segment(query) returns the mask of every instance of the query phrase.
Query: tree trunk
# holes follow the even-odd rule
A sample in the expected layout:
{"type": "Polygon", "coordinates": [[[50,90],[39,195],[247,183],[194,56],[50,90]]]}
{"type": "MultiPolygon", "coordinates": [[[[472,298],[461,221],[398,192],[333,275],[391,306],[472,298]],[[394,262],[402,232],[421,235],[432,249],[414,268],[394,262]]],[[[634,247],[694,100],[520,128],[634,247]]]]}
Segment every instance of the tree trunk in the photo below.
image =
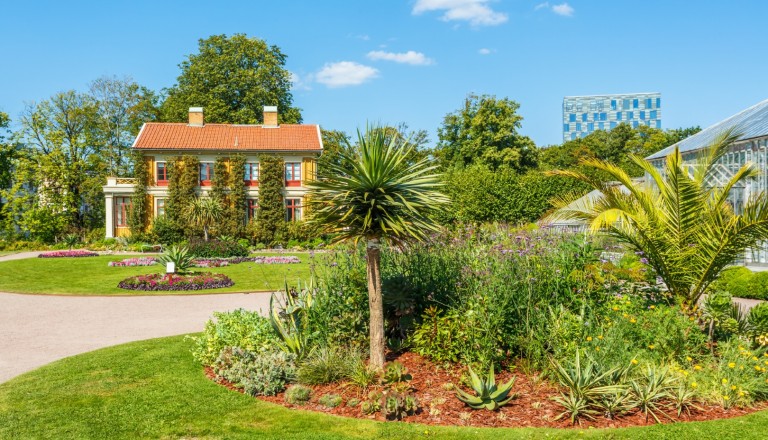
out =
{"type": "Polygon", "coordinates": [[[209,241],[208,230],[207,226],[204,226],[204,240],[205,242],[209,241]]]}
{"type": "Polygon", "coordinates": [[[380,369],[384,367],[385,359],[384,319],[383,306],[383,300],[381,288],[380,259],[380,243],[379,239],[369,239],[366,244],[367,264],[367,274],[370,316],[370,364],[375,368],[380,369]]]}

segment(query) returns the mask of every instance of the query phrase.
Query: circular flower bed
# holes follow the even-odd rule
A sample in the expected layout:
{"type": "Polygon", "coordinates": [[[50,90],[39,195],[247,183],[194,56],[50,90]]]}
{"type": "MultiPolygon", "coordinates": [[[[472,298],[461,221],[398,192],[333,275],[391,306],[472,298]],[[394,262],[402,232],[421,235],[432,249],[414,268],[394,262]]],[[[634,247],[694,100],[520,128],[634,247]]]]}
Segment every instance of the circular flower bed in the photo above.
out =
{"type": "Polygon", "coordinates": [[[59,251],[45,252],[38,255],[38,258],[63,258],[70,257],[68,258],[81,257],[92,257],[99,256],[98,253],[82,250],[66,250],[64,251],[59,251]]]}
{"type": "Polygon", "coordinates": [[[109,267],[128,267],[145,266],[149,266],[157,264],[157,260],[152,257],[142,257],[140,258],[130,258],[124,259],[120,261],[110,261],[108,264],[109,267]]]}
{"type": "Polygon", "coordinates": [[[130,277],[120,282],[117,287],[124,289],[147,291],[182,291],[212,289],[229,287],[235,284],[230,278],[223,274],[203,273],[192,273],[194,274],[182,275],[172,274],[168,275],[162,274],[156,274],[142,275],[130,277]]]}

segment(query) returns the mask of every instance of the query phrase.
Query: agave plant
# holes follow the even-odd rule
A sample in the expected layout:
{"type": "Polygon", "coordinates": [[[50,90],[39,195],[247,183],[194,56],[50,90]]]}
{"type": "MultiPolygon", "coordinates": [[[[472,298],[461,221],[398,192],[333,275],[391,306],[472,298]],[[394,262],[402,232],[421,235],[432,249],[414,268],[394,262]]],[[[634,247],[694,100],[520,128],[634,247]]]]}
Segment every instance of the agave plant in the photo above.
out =
{"type": "Polygon", "coordinates": [[[68,234],[63,238],[63,242],[68,246],[69,250],[71,250],[80,242],[80,238],[75,234],[68,234]]]}
{"type": "Polygon", "coordinates": [[[299,289],[290,288],[286,280],[283,292],[277,293],[282,299],[277,298],[275,293],[270,297],[270,321],[280,339],[278,346],[285,352],[295,354],[301,360],[307,353],[310,336],[307,324],[307,315],[314,302],[314,282],[312,278],[309,283],[305,285],[304,289],[299,289]]]}
{"type": "Polygon", "coordinates": [[[471,386],[477,395],[471,395],[456,387],[457,398],[469,406],[473,409],[479,409],[496,410],[503,406],[516,397],[516,395],[509,395],[514,385],[515,376],[508,382],[497,387],[495,377],[493,366],[492,365],[486,378],[480,378],[469,366],[469,371],[471,379],[471,386]]]}
{"type": "Polygon", "coordinates": [[[643,377],[630,382],[630,401],[634,405],[646,416],[646,422],[649,417],[653,417],[656,422],[661,423],[657,413],[669,417],[664,411],[664,401],[674,396],[670,392],[671,384],[673,380],[669,375],[669,370],[662,368],[658,368],[648,367],[648,369],[643,377]]]}
{"type": "Polygon", "coordinates": [[[164,254],[157,258],[160,264],[165,266],[168,262],[174,263],[176,272],[182,274],[187,273],[193,266],[193,259],[187,247],[180,247],[175,245],[168,248],[164,254]]]}

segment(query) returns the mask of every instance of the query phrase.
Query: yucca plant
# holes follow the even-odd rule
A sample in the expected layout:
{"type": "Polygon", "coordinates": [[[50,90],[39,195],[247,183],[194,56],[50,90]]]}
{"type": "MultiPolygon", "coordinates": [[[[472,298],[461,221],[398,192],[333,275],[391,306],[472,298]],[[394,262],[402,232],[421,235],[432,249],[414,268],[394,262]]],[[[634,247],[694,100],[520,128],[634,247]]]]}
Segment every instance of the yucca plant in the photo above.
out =
{"type": "Polygon", "coordinates": [[[627,390],[606,394],[595,402],[594,406],[603,413],[605,417],[611,420],[615,419],[615,418],[624,414],[633,408],[633,406],[630,401],[630,397],[627,390]]]}
{"type": "Polygon", "coordinates": [[[594,421],[594,416],[598,412],[592,409],[587,398],[575,396],[572,392],[566,395],[561,393],[560,397],[554,397],[553,400],[562,406],[565,410],[556,417],[555,420],[559,420],[567,416],[574,425],[582,418],[587,418],[594,421]]]}
{"type": "Polygon", "coordinates": [[[196,198],[191,201],[184,212],[185,218],[192,223],[203,228],[205,242],[209,240],[209,228],[224,217],[224,208],[218,200],[210,197],[196,198]]]}
{"type": "Polygon", "coordinates": [[[193,257],[191,256],[187,247],[182,247],[174,245],[168,248],[164,254],[158,257],[158,262],[164,266],[170,262],[174,263],[176,273],[183,274],[188,272],[193,266],[193,257]]]}
{"type": "Polygon", "coordinates": [[[365,241],[370,318],[370,362],[377,369],[384,368],[385,336],[380,262],[382,241],[397,245],[425,238],[428,233],[438,229],[434,217],[449,200],[440,190],[443,184],[440,175],[435,172],[436,166],[430,164],[427,158],[412,162],[414,146],[399,136],[388,136],[386,130],[370,126],[363,135],[359,131],[357,145],[347,144],[336,163],[332,163],[320,171],[318,179],[308,183],[309,191],[308,196],[311,221],[330,233],[336,234],[337,240],[365,241]]]}
{"type": "Polygon", "coordinates": [[[618,166],[599,159],[589,159],[582,162],[583,166],[599,172],[589,173],[573,170],[554,171],[550,174],[571,177],[581,181],[600,192],[600,197],[563,197],[553,201],[557,210],[550,218],[585,220],[592,232],[605,231],[635,250],[641,252],[672,294],[690,305],[696,304],[702,294],[706,293],[724,268],[740,257],[747,248],[754,247],[768,238],[768,198],[762,193],[755,193],[745,202],[739,215],[727,199],[731,189],[758,175],[760,169],[753,163],[744,164],[726,182],[716,183],[720,161],[739,136],[730,129],[721,134],[706,148],[700,151],[694,162],[685,162],[678,147],[667,156],[663,169],[657,169],[642,157],[632,156],[631,160],[649,176],[650,182],[639,183],[618,166]],[[597,179],[596,174],[608,175],[608,180],[597,179]]]}
{"type": "Polygon", "coordinates": [[[630,400],[646,417],[646,422],[651,415],[656,422],[661,423],[657,413],[669,417],[663,410],[665,406],[664,401],[672,396],[669,392],[672,380],[669,376],[667,369],[653,367],[649,367],[644,375],[636,380],[630,381],[630,400]]]}
{"type": "Polygon", "coordinates": [[[80,238],[75,234],[68,234],[63,238],[63,242],[68,246],[69,250],[71,250],[80,242],[80,238]]]}
{"type": "Polygon", "coordinates": [[[684,411],[689,416],[691,409],[701,410],[696,404],[698,396],[694,389],[690,388],[684,383],[680,383],[677,387],[671,389],[669,393],[670,397],[677,412],[677,416],[680,417],[684,411]]]}
{"type": "Polygon", "coordinates": [[[577,350],[573,364],[565,366],[553,359],[551,361],[554,373],[560,385],[568,389],[570,393],[577,398],[582,398],[587,400],[588,402],[595,401],[607,395],[623,391],[627,388],[622,385],[612,383],[613,380],[621,370],[618,368],[612,368],[601,372],[597,365],[594,361],[588,359],[586,362],[582,362],[581,357],[580,350],[577,350]]]}
{"type": "Polygon", "coordinates": [[[510,394],[515,382],[515,376],[506,383],[499,386],[496,385],[495,376],[493,366],[491,366],[486,377],[480,378],[470,366],[468,369],[470,376],[470,384],[476,395],[472,395],[456,387],[457,398],[469,406],[473,409],[485,409],[493,411],[498,409],[508,403],[517,396],[510,394]]]}

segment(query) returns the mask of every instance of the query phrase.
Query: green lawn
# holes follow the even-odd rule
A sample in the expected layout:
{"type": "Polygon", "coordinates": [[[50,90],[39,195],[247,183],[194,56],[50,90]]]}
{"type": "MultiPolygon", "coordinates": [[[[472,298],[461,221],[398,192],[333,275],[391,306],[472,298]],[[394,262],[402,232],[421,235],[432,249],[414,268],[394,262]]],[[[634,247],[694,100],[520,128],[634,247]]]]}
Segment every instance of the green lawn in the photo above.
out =
{"type": "MultiPolygon", "coordinates": [[[[183,292],[143,292],[120,289],[116,285],[123,279],[133,275],[163,272],[163,268],[159,265],[144,267],[107,267],[108,262],[136,256],[132,255],[108,256],[77,258],[57,258],[49,259],[33,258],[0,262],[0,291],[6,292],[75,295],[149,295],[187,293],[191,294],[206,293],[273,291],[283,287],[284,279],[294,284],[297,279],[308,280],[309,276],[310,255],[306,253],[286,254],[279,255],[297,255],[302,262],[298,264],[276,264],[270,265],[250,263],[243,263],[226,267],[196,270],[223,273],[228,275],[236,284],[228,288],[183,292]]],[[[265,253],[260,255],[277,255],[265,253]]]]}
{"type": "Polygon", "coordinates": [[[436,427],[403,423],[348,419],[311,412],[291,410],[230,391],[209,381],[188,353],[189,342],[178,336],[121,345],[61,360],[0,385],[0,439],[58,438],[203,438],[208,439],[229,438],[319,439],[404,438],[510,439],[541,438],[684,439],[764,439],[768,425],[768,410],[741,418],[710,422],[686,423],[638,428],[602,430],[506,429],[436,427]]]}

